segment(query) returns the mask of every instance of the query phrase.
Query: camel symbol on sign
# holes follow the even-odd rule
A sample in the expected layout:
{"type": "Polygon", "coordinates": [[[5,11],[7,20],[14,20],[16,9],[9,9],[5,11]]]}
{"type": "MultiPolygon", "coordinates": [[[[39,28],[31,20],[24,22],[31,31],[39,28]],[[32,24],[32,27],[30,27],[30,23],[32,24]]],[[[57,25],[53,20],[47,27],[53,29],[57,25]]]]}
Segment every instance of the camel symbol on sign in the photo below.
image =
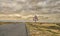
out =
{"type": "Polygon", "coordinates": [[[33,21],[37,22],[38,21],[38,17],[36,15],[33,17],[33,21]]]}

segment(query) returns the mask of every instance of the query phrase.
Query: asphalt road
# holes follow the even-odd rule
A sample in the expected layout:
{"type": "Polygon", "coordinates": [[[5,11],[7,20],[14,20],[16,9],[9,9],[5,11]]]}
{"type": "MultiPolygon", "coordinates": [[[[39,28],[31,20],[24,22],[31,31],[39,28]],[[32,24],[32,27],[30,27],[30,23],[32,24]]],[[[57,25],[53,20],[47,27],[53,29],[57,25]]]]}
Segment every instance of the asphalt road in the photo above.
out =
{"type": "Polygon", "coordinates": [[[0,36],[27,36],[26,27],[24,23],[19,23],[21,24],[15,23],[17,24],[8,24],[0,25],[0,36]]]}

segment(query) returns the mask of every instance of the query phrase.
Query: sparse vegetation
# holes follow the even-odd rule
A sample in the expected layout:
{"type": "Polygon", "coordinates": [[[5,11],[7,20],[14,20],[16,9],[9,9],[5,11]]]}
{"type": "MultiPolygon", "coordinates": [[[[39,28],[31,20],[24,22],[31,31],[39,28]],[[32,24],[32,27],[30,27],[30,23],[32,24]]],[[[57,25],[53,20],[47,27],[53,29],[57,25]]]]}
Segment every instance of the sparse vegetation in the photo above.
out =
{"type": "Polygon", "coordinates": [[[28,28],[30,33],[29,32],[30,36],[60,36],[60,25],[59,27],[60,24],[56,23],[57,24],[53,23],[55,24],[49,24],[51,23],[47,24],[49,23],[42,24],[38,22],[37,23],[31,22],[26,22],[27,28],[28,28]]]}

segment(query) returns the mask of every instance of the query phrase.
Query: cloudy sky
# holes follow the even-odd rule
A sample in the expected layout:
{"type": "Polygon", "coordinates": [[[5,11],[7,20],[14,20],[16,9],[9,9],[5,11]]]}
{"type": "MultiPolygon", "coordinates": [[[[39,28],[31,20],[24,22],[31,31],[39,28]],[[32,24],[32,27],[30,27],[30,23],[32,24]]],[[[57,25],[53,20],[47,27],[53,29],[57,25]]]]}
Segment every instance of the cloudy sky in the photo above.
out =
{"type": "Polygon", "coordinates": [[[60,0],[0,0],[0,13],[8,13],[6,14],[10,13],[14,13],[25,14],[31,13],[30,14],[38,13],[36,14],[59,14],[60,12],[60,0]]]}

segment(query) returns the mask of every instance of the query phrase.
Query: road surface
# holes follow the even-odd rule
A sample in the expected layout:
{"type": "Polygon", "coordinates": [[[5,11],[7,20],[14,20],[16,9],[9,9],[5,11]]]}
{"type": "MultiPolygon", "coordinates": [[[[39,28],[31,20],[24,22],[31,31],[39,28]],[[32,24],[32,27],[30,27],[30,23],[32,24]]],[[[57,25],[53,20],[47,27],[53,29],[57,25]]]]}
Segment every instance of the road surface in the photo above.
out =
{"type": "Polygon", "coordinates": [[[27,36],[26,27],[24,23],[19,23],[21,24],[15,23],[17,24],[8,24],[0,25],[0,36],[27,36]]]}

